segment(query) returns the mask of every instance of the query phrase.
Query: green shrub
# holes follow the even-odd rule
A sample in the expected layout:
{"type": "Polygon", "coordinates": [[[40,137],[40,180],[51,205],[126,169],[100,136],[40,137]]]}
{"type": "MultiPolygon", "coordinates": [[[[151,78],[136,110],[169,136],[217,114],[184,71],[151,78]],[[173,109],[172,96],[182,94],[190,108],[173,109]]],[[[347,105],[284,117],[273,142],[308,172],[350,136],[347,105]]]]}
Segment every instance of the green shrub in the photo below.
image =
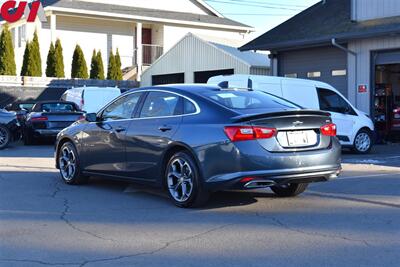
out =
{"type": "Polygon", "coordinates": [[[46,76],[49,77],[56,77],[55,68],[56,61],[55,52],[55,48],[53,42],[51,42],[47,58],[46,67],[46,76]]]}
{"type": "Polygon", "coordinates": [[[88,71],[86,61],[82,50],[80,46],[78,45],[77,44],[73,55],[73,59],[71,73],[71,77],[74,78],[88,79],[88,71]]]}
{"type": "Polygon", "coordinates": [[[64,78],[65,76],[65,71],[63,55],[63,49],[61,43],[61,42],[58,38],[55,44],[55,77],[60,78],[64,78]]]}
{"type": "Polygon", "coordinates": [[[16,66],[15,59],[14,50],[11,32],[10,31],[7,25],[3,28],[3,29],[0,35],[0,75],[16,75],[16,66]]]}

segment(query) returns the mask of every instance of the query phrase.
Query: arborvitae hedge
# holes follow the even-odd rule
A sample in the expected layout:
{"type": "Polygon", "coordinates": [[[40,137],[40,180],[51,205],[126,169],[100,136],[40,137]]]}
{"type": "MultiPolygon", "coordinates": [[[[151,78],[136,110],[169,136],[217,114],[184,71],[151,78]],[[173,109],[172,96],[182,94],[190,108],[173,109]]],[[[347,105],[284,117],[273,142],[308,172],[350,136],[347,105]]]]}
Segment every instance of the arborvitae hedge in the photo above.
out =
{"type": "Polygon", "coordinates": [[[14,50],[11,33],[7,25],[3,28],[3,29],[0,35],[0,75],[16,75],[16,66],[15,59],[14,50]]]}
{"type": "Polygon", "coordinates": [[[55,68],[56,61],[55,52],[55,48],[53,42],[51,42],[47,58],[47,60],[46,65],[47,63],[46,70],[46,76],[49,77],[56,77],[55,68]]]}
{"type": "Polygon", "coordinates": [[[117,70],[116,68],[116,80],[123,80],[122,67],[121,60],[119,52],[119,50],[118,48],[115,56],[116,66],[117,70]]]}
{"type": "Polygon", "coordinates": [[[91,62],[90,79],[98,79],[98,73],[97,55],[95,48],[93,51],[91,62]]]}
{"type": "Polygon", "coordinates": [[[30,73],[28,71],[28,66],[30,63],[30,50],[31,44],[28,40],[26,43],[26,45],[23,58],[23,64],[21,70],[21,76],[30,76],[30,73]]]}
{"type": "Polygon", "coordinates": [[[55,77],[60,78],[64,78],[65,76],[64,64],[63,53],[63,49],[61,43],[61,42],[58,38],[55,45],[55,77]]]}
{"type": "Polygon", "coordinates": [[[96,56],[97,58],[98,70],[99,76],[98,74],[98,79],[103,80],[105,80],[104,66],[101,52],[102,51],[98,51],[96,56]]]}
{"type": "Polygon", "coordinates": [[[110,80],[116,80],[117,72],[117,65],[113,51],[110,51],[108,66],[107,79],[110,80]]]}
{"type": "Polygon", "coordinates": [[[77,45],[74,52],[73,57],[73,59],[71,73],[72,78],[75,78],[88,79],[88,71],[86,61],[82,50],[79,45],[77,45]]]}
{"type": "Polygon", "coordinates": [[[42,65],[40,51],[39,39],[38,38],[37,31],[35,30],[34,36],[32,41],[30,44],[29,58],[28,67],[28,72],[29,76],[36,77],[41,77],[42,75],[42,65]]]}

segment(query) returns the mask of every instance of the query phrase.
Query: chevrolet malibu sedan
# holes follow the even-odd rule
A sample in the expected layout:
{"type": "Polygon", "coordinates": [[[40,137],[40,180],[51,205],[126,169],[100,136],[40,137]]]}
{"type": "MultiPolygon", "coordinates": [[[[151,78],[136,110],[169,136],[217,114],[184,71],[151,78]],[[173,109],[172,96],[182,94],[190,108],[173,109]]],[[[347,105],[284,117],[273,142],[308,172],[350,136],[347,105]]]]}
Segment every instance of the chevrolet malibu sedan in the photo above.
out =
{"type": "Polygon", "coordinates": [[[168,85],[130,91],[122,95],[106,106],[96,114],[87,114],[86,118],[61,131],[57,138],[56,149],[56,165],[64,182],[71,185],[86,183],[90,176],[129,180],[164,188],[174,203],[180,207],[195,207],[204,204],[211,192],[232,189],[252,189],[271,188],[278,196],[289,197],[298,195],[305,191],[309,183],[327,181],[338,176],[341,169],[341,148],[336,135],[336,126],[332,122],[330,114],[321,111],[305,110],[285,100],[263,92],[241,89],[224,89],[216,86],[196,85],[168,85]]]}

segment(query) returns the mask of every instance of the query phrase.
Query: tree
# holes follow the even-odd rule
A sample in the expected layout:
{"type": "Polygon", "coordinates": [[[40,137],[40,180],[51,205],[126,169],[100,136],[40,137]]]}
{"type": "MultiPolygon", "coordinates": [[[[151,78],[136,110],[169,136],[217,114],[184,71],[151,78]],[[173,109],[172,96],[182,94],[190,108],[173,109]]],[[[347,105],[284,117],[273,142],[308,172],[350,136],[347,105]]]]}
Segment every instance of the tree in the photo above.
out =
{"type": "Polygon", "coordinates": [[[23,59],[23,64],[21,70],[21,76],[30,76],[30,72],[29,74],[28,69],[32,69],[27,67],[30,63],[30,47],[31,45],[29,41],[26,42],[26,44],[23,59]]]}
{"type": "Polygon", "coordinates": [[[53,42],[51,42],[47,58],[47,60],[46,65],[47,63],[46,72],[46,76],[49,77],[56,77],[55,69],[56,59],[55,52],[55,48],[53,42]]]}
{"type": "Polygon", "coordinates": [[[72,78],[75,78],[88,79],[88,71],[86,61],[82,50],[80,46],[78,45],[77,44],[73,55],[73,59],[71,73],[72,78]]]}
{"type": "Polygon", "coordinates": [[[107,79],[110,80],[116,80],[117,72],[116,74],[117,65],[115,57],[113,53],[113,51],[110,51],[108,66],[107,79]]]}
{"type": "Polygon", "coordinates": [[[3,28],[3,29],[0,35],[0,75],[16,75],[16,67],[14,51],[11,32],[10,31],[7,25],[3,28]]]}
{"type": "Polygon", "coordinates": [[[42,75],[42,67],[40,51],[39,39],[37,33],[37,31],[35,30],[33,39],[31,43],[30,44],[29,59],[28,70],[29,76],[36,77],[41,77],[42,75]]]}
{"type": "Polygon", "coordinates": [[[65,76],[63,54],[63,50],[60,39],[58,39],[56,40],[55,49],[55,77],[60,78],[64,78],[65,76]]]}
{"type": "Polygon", "coordinates": [[[91,62],[90,79],[98,79],[98,75],[99,75],[98,69],[97,54],[95,48],[93,51],[91,62]]]}
{"type": "Polygon", "coordinates": [[[116,68],[116,79],[114,80],[123,80],[122,67],[121,60],[119,52],[119,50],[117,47],[116,56],[115,54],[116,68]]]}
{"type": "Polygon", "coordinates": [[[98,68],[98,72],[99,74],[98,79],[103,80],[105,80],[104,67],[101,51],[100,50],[98,51],[96,57],[97,55],[98,68]]]}

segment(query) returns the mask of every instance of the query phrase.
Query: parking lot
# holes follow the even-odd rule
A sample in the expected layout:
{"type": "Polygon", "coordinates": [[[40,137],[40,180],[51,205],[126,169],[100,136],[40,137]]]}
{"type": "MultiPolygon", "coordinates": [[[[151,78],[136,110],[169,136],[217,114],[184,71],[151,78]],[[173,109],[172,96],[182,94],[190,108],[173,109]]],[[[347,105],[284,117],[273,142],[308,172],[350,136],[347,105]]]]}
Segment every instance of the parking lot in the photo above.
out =
{"type": "Polygon", "coordinates": [[[344,174],[336,181],[312,185],[306,193],[297,198],[289,199],[276,198],[270,191],[224,192],[213,195],[209,204],[201,209],[180,209],[171,204],[162,192],[149,188],[120,182],[92,179],[88,186],[68,186],[62,183],[54,166],[53,147],[49,145],[26,147],[18,144],[0,152],[0,266],[209,266],[312,266],[352,266],[399,266],[400,244],[400,146],[389,147],[390,152],[381,155],[381,151],[388,148],[378,147],[374,153],[366,157],[344,154],[344,174]]]}

